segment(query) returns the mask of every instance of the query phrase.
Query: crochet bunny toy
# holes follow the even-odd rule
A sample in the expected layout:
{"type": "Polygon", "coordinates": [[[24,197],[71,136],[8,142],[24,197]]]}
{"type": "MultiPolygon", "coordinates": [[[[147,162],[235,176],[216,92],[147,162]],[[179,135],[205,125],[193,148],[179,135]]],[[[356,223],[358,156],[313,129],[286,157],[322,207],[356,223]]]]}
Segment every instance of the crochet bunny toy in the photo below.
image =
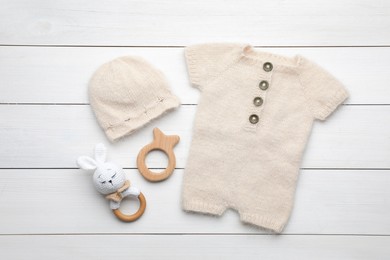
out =
{"type": "Polygon", "coordinates": [[[130,181],[126,179],[124,171],[121,167],[114,163],[110,162],[106,162],[106,148],[101,142],[95,146],[95,159],[87,156],[81,156],[76,160],[79,167],[85,170],[95,170],[93,177],[93,184],[100,194],[106,195],[106,199],[110,200],[110,207],[118,218],[126,222],[137,220],[143,213],[146,206],[146,202],[142,193],[135,187],[130,187],[130,181]],[[138,197],[140,201],[140,208],[134,215],[125,215],[119,211],[120,204],[123,198],[130,196],[128,195],[138,197]]]}

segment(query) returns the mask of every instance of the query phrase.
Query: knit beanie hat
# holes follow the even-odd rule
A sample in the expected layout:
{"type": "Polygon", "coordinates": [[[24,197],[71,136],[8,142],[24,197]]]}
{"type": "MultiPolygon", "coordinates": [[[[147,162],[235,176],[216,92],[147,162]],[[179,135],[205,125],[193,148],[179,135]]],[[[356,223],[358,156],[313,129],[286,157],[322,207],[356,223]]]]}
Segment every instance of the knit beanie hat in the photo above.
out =
{"type": "Polygon", "coordinates": [[[162,72],[156,69],[140,57],[124,56],[113,60],[104,64],[95,72],[90,81],[89,86],[89,97],[91,106],[101,127],[102,127],[110,141],[115,141],[124,136],[132,133],[154,119],[160,116],[166,112],[179,106],[180,102],[178,98],[171,93],[168,87],[167,82],[162,72]]]}

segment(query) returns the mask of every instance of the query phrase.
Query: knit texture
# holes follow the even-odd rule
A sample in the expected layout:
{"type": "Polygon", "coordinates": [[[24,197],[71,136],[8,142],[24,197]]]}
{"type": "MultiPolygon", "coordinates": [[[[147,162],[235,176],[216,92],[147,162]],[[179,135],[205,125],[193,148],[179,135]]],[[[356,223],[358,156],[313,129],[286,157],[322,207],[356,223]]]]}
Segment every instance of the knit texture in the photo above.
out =
{"type": "Polygon", "coordinates": [[[152,120],[177,107],[180,105],[179,99],[170,92],[167,82],[163,74],[141,58],[137,57],[126,56],[118,58],[103,65],[95,72],[90,81],[89,88],[89,94],[91,106],[101,127],[102,127],[110,141],[115,141],[126,135],[128,135],[147,124],[152,120]]]}
{"type": "Polygon", "coordinates": [[[195,45],[185,48],[185,54],[191,83],[202,91],[194,125],[193,136],[184,176],[182,194],[182,205],[184,210],[221,216],[228,207],[239,211],[241,221],[280,233],[286,224],[291,213],[302,156],[315,119],[325,120],[349,95],[343,85],[326,71],[302,56],[288,57],[255,50],[249,45],[215,43],[195,45]],[[260,81],[268,81],[268,88],[263,90],[259,87],[260,81]],[[263,65],[269,61],[273,66],[272,70],[267,72],[263,65]],[[258,123],[251,123],[248,118],[252,115],[258,116],[258,123]],[[255,106],[254,99],[259,96],[263,101],[261,105],[255,106]]]}
{"type": "Polygon", "coordinates": [[[130,186],[130,181],[128,180],[126,180],[123,186],[118,189],[118,190],[110,194],[106,195],[105,199],[111,200],[117,202],[121,202],[123,198],[122,192],[126,191],[130,186]]]}

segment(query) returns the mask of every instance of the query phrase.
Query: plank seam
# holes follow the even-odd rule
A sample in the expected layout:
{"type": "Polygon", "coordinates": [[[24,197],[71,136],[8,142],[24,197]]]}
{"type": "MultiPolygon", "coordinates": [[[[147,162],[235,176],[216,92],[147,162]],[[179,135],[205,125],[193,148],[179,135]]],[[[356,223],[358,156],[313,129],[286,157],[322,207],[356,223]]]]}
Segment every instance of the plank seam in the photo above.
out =
{"type": "MultiPolygon", "coordinates": [[[[61,103],[52,103],[46,102],[48,103],[36,102],[0,102],[0,105],[4,105],[19,106],[17,105],[24,106],[41,106],[87,106],[91,105],[88,103],[65,103],[67,102],[61,103]]],[[[390,106],[390,103],[355,103],[353,104],[340,104],[343,106],[390,106]]],[[[188,103],[184,104],[180,104],[183,106],[197,106],[198,104],[191,103],[188,103]]]]}
{"type": "Polygon", "coordinates": [[[28,234],[30,233],[24,233],[16,234],[8,233],[0,234],[0,236],[165,236],[169,235],[176,236],[181,236],[185,235],[190,236],[279,236],[338,236],[352,236],[357,237],[355,236],[368,237],[389,237],[389,234],[339,234],[327,233],[323,234],[307,233],[287,233],[283,234],[263,233],[178,233],[169,233],[163,232],[161,233],[34,233],[28,234]]]}
{"type": "MultiPolygon", "coordinates": [[[[188,45],[86,45],[68,44],[70,45],[64,44],[6,44],[0,44],[0,47],[47,47],[60,48],[64,47],[75,48],[92,48],[90,47],[97,48],[184,48],[188,45]]],[[[263,45],[265,46],[259,45],[255,45],[252,47],[259,48],[377,48],[390,47],[387,43],[382,45],[263,45]]]]}
{"type": "MultiPolygon", "coordinates": [[[[375,170],[380,171],[386,171],[390,170],[390,168],[320,168],[306,167],[302,167],[304,168],[300,168],[300,170],[322,170],[327,171],[332,170],[349,171],[347,170],[360,171],[371,171],[375,170]]],[[[72,167],[47,167],[49,168],[43,167],[21,167],[15,168],[3,167],[5,168],[0,168],[0,170],[71,170],[78,169],[80,168],[72,167]]],[[[134,167],[125,167],[122,169],[129,170],[135,170],[139,168],[134,167]]],[[[155,170],[163,170],[166,168],[158,168],[151,167],[148,169],[155,170]]],[[[178,167],[180,168],[175,168],[175,170],[183,170],[186,168],[182,168],[178,167]]]]}

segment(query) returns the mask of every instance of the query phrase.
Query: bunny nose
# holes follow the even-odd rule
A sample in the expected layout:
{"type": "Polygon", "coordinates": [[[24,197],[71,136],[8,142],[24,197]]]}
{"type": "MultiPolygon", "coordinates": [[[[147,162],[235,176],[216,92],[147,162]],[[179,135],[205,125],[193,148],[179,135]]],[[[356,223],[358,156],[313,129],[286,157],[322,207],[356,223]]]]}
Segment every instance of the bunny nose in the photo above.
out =
{"type": "Polygon", "coordinates": [[[112,184],[112,180],[107,181],[112,184]]]}

